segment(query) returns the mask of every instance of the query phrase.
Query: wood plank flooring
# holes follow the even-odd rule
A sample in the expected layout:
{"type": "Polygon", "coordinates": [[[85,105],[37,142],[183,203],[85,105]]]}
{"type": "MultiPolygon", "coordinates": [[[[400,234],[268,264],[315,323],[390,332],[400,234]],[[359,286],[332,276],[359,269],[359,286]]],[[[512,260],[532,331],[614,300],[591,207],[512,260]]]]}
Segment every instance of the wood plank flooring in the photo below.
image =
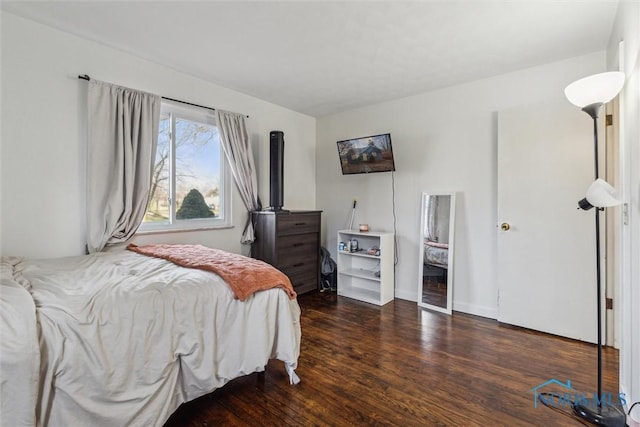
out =
{"type": "MultiPolygon", "coordinates": [[[[457,313],[450,316],[419,309],[415,303],[399,300],[380,307],[337,296],[333,293],[310,293],[299,297],[302,313],[302,345],[297,372],[302,381],[299,385],[290,386],[282,362],[271,360],[264,375],[254,374],[234,380],[211,394],[181,406],[164,427],[243,426],[375,426],[560,426],[583,425],[580,421],[539,405],[535,409],[533,388],[553,378],[564,383],[569,379],[574,390],[590,395],[596,390],[596,345],[589,344],[501,324],[493,320],[457,313]]],[[[607,347],[604,352],[603,392],[618,391],[618,355],[616,350],[607,347]]]]}

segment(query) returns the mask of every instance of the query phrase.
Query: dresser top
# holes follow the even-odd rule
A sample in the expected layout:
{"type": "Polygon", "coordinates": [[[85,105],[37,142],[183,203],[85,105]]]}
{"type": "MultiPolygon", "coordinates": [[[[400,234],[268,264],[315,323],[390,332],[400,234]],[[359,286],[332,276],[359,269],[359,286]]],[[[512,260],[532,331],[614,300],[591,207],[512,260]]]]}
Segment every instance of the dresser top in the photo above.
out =
{"type": "Polygon", "coordinates": [[[261,214],[274,215],[274,214],[281,215],[301,214],[305,214],[320,213],[323,211],[319,210],[282,210],[276,211],[268,210],[264,210],[262,211],[254,211],[253,213],[261,214]]]}

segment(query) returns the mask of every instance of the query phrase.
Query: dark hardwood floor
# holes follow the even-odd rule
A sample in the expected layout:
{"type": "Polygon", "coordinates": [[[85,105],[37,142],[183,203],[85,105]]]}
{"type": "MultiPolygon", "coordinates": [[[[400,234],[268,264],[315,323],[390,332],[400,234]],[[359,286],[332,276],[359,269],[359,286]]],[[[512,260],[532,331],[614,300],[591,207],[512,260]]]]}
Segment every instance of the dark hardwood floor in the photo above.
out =
{"type": "MultiPolygon", "coordinates": [[[[534,409],[534,388],[553,378],[565,384],[568,379],[576,391],[590,395],[596,390],[596,346],[498,323],[493,320],[457,313],[452,316],[421,310],[413,303],[397,299],[381,308],[331,294],[311,293],[299,297],[302,313],[302,345],[297,372],[302,381],[297,386],[289,385],[282,362],[271,360],[264,375],[254,374],[234,380],[211,394],[181,406],[165,426],[300,426],[387,425],[410,426],[581,426],[581,421],[538,404],[534,409]]],[[[604,392],[618,391],[618,355],[616,350],[607,347],[604,352],[604,392]]],[[[550,386],[538,391],[564,391],[550,386]]]]}

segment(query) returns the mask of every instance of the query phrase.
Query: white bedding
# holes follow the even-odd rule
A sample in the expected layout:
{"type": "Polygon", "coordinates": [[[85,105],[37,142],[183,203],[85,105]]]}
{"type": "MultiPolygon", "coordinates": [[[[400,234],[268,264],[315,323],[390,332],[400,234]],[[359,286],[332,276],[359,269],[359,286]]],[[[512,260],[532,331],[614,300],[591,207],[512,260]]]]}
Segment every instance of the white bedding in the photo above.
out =
{"type": "Polygon", "coordinates": [[[6,258],[0,264],[0,426],[35,426],[35,417],[38,392],[40,356],[38,340],[35,305],[28,291],[13,279],[13,263],[18,261],[6,258]]]}
{"type": "Polygon", "coordinates": [[[300,307],[280,289],[258,292],[243,302],[235,299],[229,287],[214,273],[179,267],[169,262],[125,251],[51,260],[25,260],[15,265],[14,278],[23,285],[30,286],[40,326],[41,347],[40,388],[37,415],[39,424],[54,426],[161,426],[181,403],[210,392],[236,377],[263,370],[269,359],[276,358],[284,361],[293,377],[300,349],[300,307]]]}
{"type": "Polygon", "coordinates": [[[426,264],[432,265],[443,268],[448,268],[448,248],[443,248],[430,245],[425,243],[424,245],[423,258],[424,256],[423,262],[426,264]]]}

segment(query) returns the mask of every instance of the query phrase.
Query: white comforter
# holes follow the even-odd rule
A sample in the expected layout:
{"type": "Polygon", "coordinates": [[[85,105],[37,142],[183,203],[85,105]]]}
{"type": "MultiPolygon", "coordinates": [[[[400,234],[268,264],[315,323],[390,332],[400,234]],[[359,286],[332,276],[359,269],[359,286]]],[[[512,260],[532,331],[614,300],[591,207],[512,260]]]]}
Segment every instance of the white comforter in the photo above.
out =
{"type": "Polygon", "coordinates": [[[39,380],[40,352],[39,348],[35,305],[28,291],[13,279],[11,259],[0,263],[0,420],[0,426],[22,427],[35,425],[35,411],[37,400],[39,380]]]}
{"type": "MultiPolygon", "coordinates": [[[[30,290],[36,307],[36,315],[40,328],[40,385],[36,415],[39,425],[65,426],[161,426],[181,403],[210,392],[236,377],[262,370],[270,358],[283,360],[293,378],[300,347],[300,306],[280,289],[258,292],[243,302],[236,300],[228,286],[216,274],[176,266],[166,261],[123,251],[52,260],[24,260],[14,263],[14,280],[30,290]]],[[[18,403],[24,396],[16,395],[11,398],[18,403]]],[[[6,371],[3,364],[3,390],[6,371]]]]}

